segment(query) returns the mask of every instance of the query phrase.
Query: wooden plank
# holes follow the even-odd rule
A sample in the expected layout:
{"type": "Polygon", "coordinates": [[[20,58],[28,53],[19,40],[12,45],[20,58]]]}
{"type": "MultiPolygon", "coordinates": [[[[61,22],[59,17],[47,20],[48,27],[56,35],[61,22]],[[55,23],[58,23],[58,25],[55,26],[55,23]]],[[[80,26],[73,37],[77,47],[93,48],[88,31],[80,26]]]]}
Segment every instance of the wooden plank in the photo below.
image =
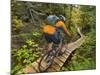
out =
{"type": "Polygon", "coordinates": [[[47,71],[48,72],[56,72],[56,70],[53,66],[52,68],[48,68],[47,71]]]}
{"type": "Polygon", "coordinates": [[[41,73],[42,71],[46,71],[44,70],[48,68],[48,63],[47,65],[46,61],[41,61],[41,64],[39,65],[41,73]]]}
{"type": "Polygon", "coordinates": [[[55,57],[57,58],[62,62],[64,63],[66,59],[67,58],[62,57],[64,56],[58,56],[60,57],[55,57]]]}
{"type": "Polygon", "coordinates": [[[40,65],[44,68],[48,65],[46,62],[47,61],[42,61],[40,65]]]}
{"type": "Polygon", "coordinates": [[[69,55],[64,52],[64,54],[62,56],[65,58],[69,55]]]}
{"type": "Polygon", "coordinates": [[[46,71],[45,70],[47,67],[48,66],[40,65],[39,64],[39,68],[40,72],[46,71]]]}
{"type": "Polygon", "coordinates": [[[58,58],[54,58],[54,63],[56,63],[61,67],[63,65],[63,61],[62,63],[58,58]]]}
{"type": "Polygon", "coordinates": [[[37,60],[35,61],[39,63],[41,59],[41,57],[37,60]]]}
{"type": "Polygon", "coordinates": [[[66,57],[70,55],[70,52],[66,51],[65,51],[64,55],[65,53],[66,57]]]}
{"type": "Polygon", "coordinates": [[[73,51],[69,48],[66,48],[66,51],[70,53],[73,51]]]}
{"type": "Polygon", "coordinates": [[[40,64],[41,56],[36,62],[38,63],[38,67],[40,71],[40,72],[44,70],[45,66],[41,65],[43,62],[40,64]]]}
{"type": "MultiPolygon", "coordinates": [[[[54,68],[56,70],[54,71],[59,71],[60,70],[60,66],[58,64],[54,63],[49,69],[54,68]]],[[[48,71],[48,70],[47,69],[47,71],[48,71]]]]}
{"type": "Polygon", "coordinates": [[[35,69],[38,73],[39,71],[38,66],[39,66],[37,62],[33,62],[35,63],[32,63],[32,65],[35,69]]]}
{"type": "Polygon", "coordinates": [[[40,72],[43,72],[45,70],[40,64],[39,68],[40,72]]]}
{"type": "Polygon", "coordinates": [[[22,70],[24,71],[22,72],[27,73],[36,73],[37,72],[32,66],[28,66],[22,70]]]}

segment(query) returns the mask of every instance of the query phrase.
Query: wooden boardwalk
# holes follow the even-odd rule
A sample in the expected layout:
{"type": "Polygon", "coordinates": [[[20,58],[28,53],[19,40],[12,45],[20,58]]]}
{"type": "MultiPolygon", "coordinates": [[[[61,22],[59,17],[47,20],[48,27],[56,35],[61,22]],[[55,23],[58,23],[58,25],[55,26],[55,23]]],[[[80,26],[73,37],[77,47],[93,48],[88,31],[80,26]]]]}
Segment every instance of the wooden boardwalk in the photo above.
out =
{"type": "Polygon", "coordinates": [[[21,74],[21,72],[27,73],[31,74],[29,73],[39,73],[44,71],[47,72],[55,72],[59,71],[66,61],[72,52],[81,46],[85,40],[85,36],[83,36],[76,41],[68,44],[67,47],[68,48],[62,56],[55,57],[54,59],[54,63],[45,71],[45,70],[47,66],[47,64],[44,60],[40,66],[39,63],[41,58],[41,56],[37,61],[33,62],[31,66],[28,66],[21,71],[17,73],[19,74],[17,75],[21,74]],[[39,68],[40,67],[40,70],[39,68]]]}

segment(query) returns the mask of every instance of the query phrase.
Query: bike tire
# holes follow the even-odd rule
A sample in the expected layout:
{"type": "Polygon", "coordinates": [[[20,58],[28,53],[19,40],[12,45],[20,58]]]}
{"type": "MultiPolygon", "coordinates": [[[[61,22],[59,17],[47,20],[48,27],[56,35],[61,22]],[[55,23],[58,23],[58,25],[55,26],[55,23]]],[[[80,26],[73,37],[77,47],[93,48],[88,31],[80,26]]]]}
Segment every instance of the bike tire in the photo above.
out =
{"type": "Polygon", "coordinates": [[[47,57],[48,59],[49,53],[52,51],[50,51],[46,53],[41,57],[38,68],[39,68],[40,72],[44,72],[46,69],[50,67],[51,64],[45,67],[47,68],[44,68],[43,66],[44,70],[41,69],[43,61],[45,60],[46,62],[47,57]]]}

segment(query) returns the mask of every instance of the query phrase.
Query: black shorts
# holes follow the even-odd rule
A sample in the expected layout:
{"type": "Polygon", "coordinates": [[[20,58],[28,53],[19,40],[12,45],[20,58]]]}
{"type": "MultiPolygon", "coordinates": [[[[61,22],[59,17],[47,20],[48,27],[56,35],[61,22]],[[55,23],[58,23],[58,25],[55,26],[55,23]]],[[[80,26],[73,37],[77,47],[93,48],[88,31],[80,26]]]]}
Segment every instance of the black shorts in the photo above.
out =
{"type": "Polygon", "coordinates": [[[62,39],[62,43],[64,44],[64,39],[60,33],[61,32],[55,32],[55,33],[51,35],[52,34],[44,33],[45,38],[49,44],[50,43],[53,42],[53,43],[58,44],[59,44],[62,39]]]}

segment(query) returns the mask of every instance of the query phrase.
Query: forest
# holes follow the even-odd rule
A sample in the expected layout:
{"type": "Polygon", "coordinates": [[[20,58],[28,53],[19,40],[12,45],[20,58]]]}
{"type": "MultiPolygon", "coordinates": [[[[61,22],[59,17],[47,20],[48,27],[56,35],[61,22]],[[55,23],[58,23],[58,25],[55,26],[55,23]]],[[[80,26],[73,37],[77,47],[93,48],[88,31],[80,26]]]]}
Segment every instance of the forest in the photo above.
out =
{"type": "Polygon", "coordinates": [[[71,58],[67,61],[64,64],[60,71],[68,71],[85,70],[96,69],[96,6],[84,5],[70,4],[66,4],[48,3],[32,2],[28,2],[12,0],[11,5],[11,74],[14,75],[23,68],[28,65],[35,61],[40,57],[43,52],[43,50],[47,43],[46,42],[46,41],[42,35],[43,34],[42,30],[43,26],[47,23],[46,20],[47,16],[51,14],[58,15],[64,15],[66,18],[66,23],[65,21],[66,26],[71,34],[71,36],[64,37],[66,43],[72,42],[80,38],[79,34],[80,32],[81,31],[84,36],[86,36],[86,39],[82,46],[80,47],[72,53],[71,58]],[[80,30],[80,31],[77,30],[78,27],[80,30]]]}

